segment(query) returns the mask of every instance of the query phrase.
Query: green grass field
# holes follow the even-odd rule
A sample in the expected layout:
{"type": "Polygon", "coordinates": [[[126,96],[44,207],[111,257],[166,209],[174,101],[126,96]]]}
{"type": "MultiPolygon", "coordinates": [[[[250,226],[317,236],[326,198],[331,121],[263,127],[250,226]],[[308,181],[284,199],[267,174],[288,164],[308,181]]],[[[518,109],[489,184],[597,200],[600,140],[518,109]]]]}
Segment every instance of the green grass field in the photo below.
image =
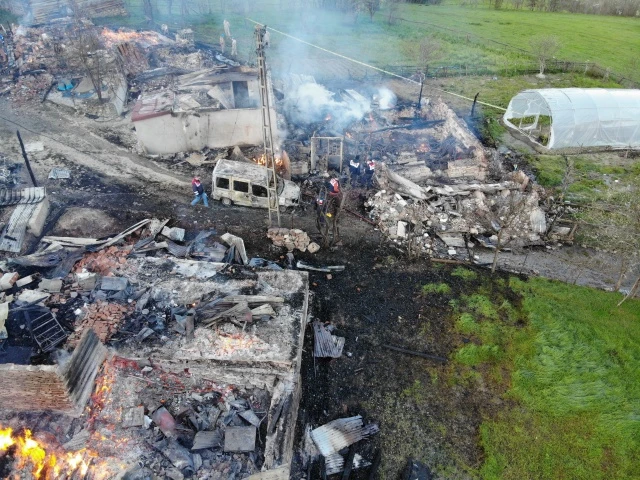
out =
{"type": "MultiPolygon", "coordinates": [[[[393,25],[387,24],[388,15],[384,8],[374,16],[373,23],[365,14],[360,14],[354,23],[354,16],[335,11],[315,10],[289,7],[286,2],[254,2],[246,13],[239,8],[221,11],[221,2],[212,1],[199,12],[192,10],[190,15],[183,19],[178,14],[178,5],[174,3],[172,16],[167,15],[166,2],[160,2],[155,20],[175,26],[186,24],[193,26],[201,39],[216,43],[222,30],[222,21],[225,17],[232,23],[232,31],[237,38],[241,56],[249,58],[253,55],[252,38],[253,26],[245,17],[261,22],[307,41],[356,59],[378,65],[413,65],[418,63],[420,41],[426,36],[433,35],[441,40],[444,51],[443,59],[434,63],[442,65],[476,65],[492,67],[496,72],[507,72],[520,64],[529,64],[532,60],[528,53],[530,37],[540,34],[554,34],[561,40],[562,47],[557,56],[561,59],[576,62],[594,62],[619,74],[640,80],[640,72],[631,72],[633,65],[637,71],[637,54],[640,50],[640,19],[634,18],[507,10],[496,10],[486,5],[472,7],[449,4],[434,6],[402,4],[397,13],[398,21],[393,25]]],[[[141,4],[129,0],[130,18],[118,24],[142,25],[143,21],[141,4]]],[[[275,33],[272,38],[275,52],[283,42],[292,42],[275,33]]],[[[107,19],[100,22],[115,23],[117,19],[107,19]]]]}
{"type": "Polygon", "coordinates": [[[431,27],[431,30],[442,31],[459,36],[467,33],[480,36],[482,41],[490,45],[492,40],[528,50],[530,37],[539,34],[552,34],[558,37],[563,45],[557,58],[579,62],[591,61],[624,74],[640,53],[640,19],[635,18],[559,13],[552,13],[523,10],[496,10],[486,5],[471,7],[444,4],[436,6],[404,5],[400,13],[403,18],[418,22],[422,21],[437,24],[439,28],[431,27]],[[460,33],[454,33],[450,31],[455,30],[460,33]]]}
{"type": "Polygon", "coordinates": [[[454,301],[457,331],[475,340],[460,347],[452,356],[459,366],[456,375],[467,378],[482,371],[485,383],[506,389],[503,397],[506,407],[483,422],[480,434],[486,457],[478,476],[487,479],[640,479],[640,465],[636,460],[640,455],[640,334],[640,302],[635,300],[616,308],[621,295],[540,279],[531,279],[525,282],[512,278],[508,287],[523,297],[521,306],[505,299],[506,287],[485,277],[482,286],[454,301]]]}
{"type": "Polygon", "coordinates": [[[636,300],[616,308],[620,295],[539,279],[532,279],[527,282],[511,281],[513,288],[524,296],[524,309],[530,321],[528,334],[515,336],[510,348],[513,353],[508,360],[512,369],[512,386],[506,395],[519,403],[483,425],[481,433],[487,456],[482,472],[483,478],[519,479],[523,478],[626,479],[640,478],[640,384],[637,380],[640,376],[640,303],[636,300]]]}

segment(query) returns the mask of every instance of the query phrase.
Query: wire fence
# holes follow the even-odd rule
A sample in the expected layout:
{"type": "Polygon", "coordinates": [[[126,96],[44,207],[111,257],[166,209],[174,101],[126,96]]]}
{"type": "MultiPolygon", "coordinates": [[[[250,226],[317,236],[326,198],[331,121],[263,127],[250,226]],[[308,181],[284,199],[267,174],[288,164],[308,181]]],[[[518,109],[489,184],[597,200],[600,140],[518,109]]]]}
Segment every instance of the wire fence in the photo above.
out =
{"type": "MultiPolygon", "coordinates": [[[[488,65],[484,64],[451,64],[423,67],[417,64],[407,65],[384,65],[379,68],[407,77],[419,79],[423,75],[429,78],[439,78],[469,76],[495,75],[510,76],[538,74],[540,70],[538,62],[520,62],[488,65]]],[[[613,72],[609,69],[592,62],[577,62],[554,60],[546,64],[545,73],[581,73],[588,76],[610,80],[627,87],[638,88],[638,83],[622,75],[613,72]]]]}

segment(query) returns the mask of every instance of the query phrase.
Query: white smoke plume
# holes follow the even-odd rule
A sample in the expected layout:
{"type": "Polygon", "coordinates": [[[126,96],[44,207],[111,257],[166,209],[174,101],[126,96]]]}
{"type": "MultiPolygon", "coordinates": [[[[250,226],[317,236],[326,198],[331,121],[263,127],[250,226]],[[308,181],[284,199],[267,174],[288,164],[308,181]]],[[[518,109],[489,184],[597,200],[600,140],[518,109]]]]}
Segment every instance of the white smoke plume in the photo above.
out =
{"type": "Polygon", "coordinates": [[[397,97],[394,92],[389,89],[385,87],[380,87],[377,94],[379,105],[380,110],[387,110],[395,108],[397,101],[397,97]]]}
{"type": "Polygon", "coordinates": [[[350,98],[340,101],[334,98],[335,94],[331,92],[321,85],[316,83],[305,83],[300,85],[292,91],[287,93],[283,105],[285,114],[289,121],[301,125],[306,125],[325,120],[329,115],[333,124],[341,128],[345,128],[351,123],[360,119],[371,110],[369,101],[365,99],[357,100],[350,98]]]}

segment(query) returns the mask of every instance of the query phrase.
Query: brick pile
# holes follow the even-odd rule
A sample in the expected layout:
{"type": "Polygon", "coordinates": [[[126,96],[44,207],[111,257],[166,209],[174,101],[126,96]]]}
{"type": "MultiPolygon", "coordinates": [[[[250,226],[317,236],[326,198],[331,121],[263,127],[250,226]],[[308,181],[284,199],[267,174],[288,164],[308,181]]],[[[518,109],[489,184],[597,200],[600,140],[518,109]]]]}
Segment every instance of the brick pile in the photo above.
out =
{"type": "Polygon", "coordinates": [[[312,243],[307,233],[299,229],[275,228],[268,228],[267,237],[272,240],[273,244],[277,246],[284,246],[290,251],[297,249],[303,252],[307,251],[308,248],[312,253],[315,251],[313,246],[310,249],[310,245],[317,245],[312,243]]]}
{"type": "Polygon", "coordinates": [[[89,328],[92,328],[103,343],[109,340],[112,335],[116,332],[125,316],[133,311],[135,307],[135,302],[125,305],[103,301],[96,301],[95,303],[87,305],[82,308],[82,313],[76,325],[76,331],[68,338],[68,344],[74,346],[78,343],[84,331],[89,328]]]}
{"type": "Polygon", "coordinates": [[[77,273],[82,272],[84,268],[87,271],[97,273],[103,276],[113,276],[115,272],[126,264],[126,258],[133,248],[130,246],[120,248],[115,246],[112,246],[94,253],[86,254],[80,261],[76,263],[73,271],[77,273]]]}

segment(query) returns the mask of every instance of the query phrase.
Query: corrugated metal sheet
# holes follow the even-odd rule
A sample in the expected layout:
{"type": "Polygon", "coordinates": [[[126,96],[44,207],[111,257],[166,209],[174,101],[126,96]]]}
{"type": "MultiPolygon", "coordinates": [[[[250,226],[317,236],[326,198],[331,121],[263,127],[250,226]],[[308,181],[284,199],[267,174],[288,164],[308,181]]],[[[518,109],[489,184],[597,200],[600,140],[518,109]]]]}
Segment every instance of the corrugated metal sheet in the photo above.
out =
{"type": "Polygon", "coordinates": [[[4,188],[0,189],[0,206],[5,206],[21,204],[33,204],[41,202],[46,197],[46,189],[43,187],[29,187],[21,190],[4,188]]]}
{"type": "Polygon", "coordinates": [[[312,431],[311,436],[314,442],[323,456],[327,457],[369,436],[378,432],[380,428],[375,424],[363,425],[362,417],[360,415],[352,417],[338,419],[328,423],[312,431]]]}
{"type": "Polygon", "coordinates": [[[338,337],[331,334],[324,325],[318,321],[314,321],[313,325],[314,331],[314,356],[320,358],[324,357],[337,358],[341,356],[345,341],[345,337],[338,337]]]}
{"type": "Polygon", "coordinates": [[[24,240],[28,223],[36,208],[37,204],[19,204],[16,207],[7,225],[0,238],[0,251],[5,251],[17,253],[21,250],[24,240]]]}
{"type": "Polygon", "coordinates": [[[18,192],[13,190],[3,190],[0,194],[0,206],[16,204],[17,205],[11,217],[0,238],[0,251],[20,252],[24,239],[26,233],[27,225],[36,208],[37,204],[45,198],[47,190],[43,187],[30,187],[18,192]]]}
{"type": "Polygon", "coordinates": [[[344,459],[338,452],[333,454],[329,455],[324,458],[326,475],[328,476],[336,474],[344,470],[344,459]]]}
{"type": "Polygon", "coordinates": [[[173,255],[179,258],[185,258],[189,251],[189,246],[182,246],[167,239],[166,241],[167,245],[167,250],[173,255]]]}
{"type": "MultiPolygon", "coordinates": [[[[344,458],[338,453],[336,453],[325,457],[325,471],[328,476],[336,474],[344,470],[344,458]]],[[[352,469],[357,470],[355,469],[365,468],[371,465],[371,462],[367,461],[360,455],[356,453],[353,458],[352,469]]]]}

